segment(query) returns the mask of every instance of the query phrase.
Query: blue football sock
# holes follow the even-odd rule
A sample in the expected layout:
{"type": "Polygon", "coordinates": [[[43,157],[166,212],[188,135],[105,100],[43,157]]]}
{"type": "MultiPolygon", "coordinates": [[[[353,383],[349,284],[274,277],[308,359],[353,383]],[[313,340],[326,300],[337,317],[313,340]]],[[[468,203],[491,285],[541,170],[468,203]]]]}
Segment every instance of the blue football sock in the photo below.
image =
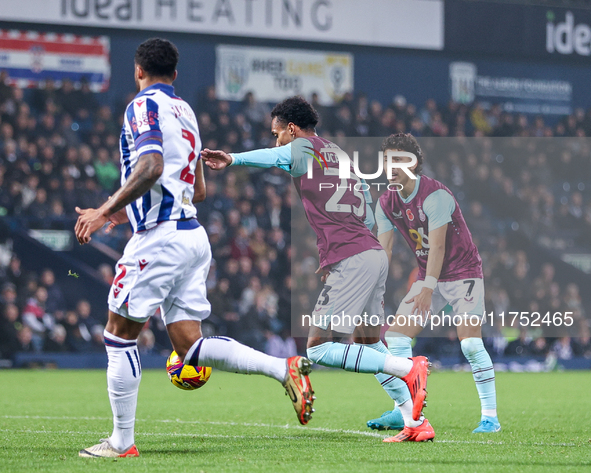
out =
{"type": "MultiPolygon", "coordinates": [[[[400,405],[410,399],[410,393],[407,386],[400,378],[382,373],[375,374],[375,376],[389,396],[399,405],[400,405]]],[[[368,347],[385,354],[389,353],[385,345],[380,341],[376,343],[364,345],[368,347]]]]}
{"type": "Polygon", "coordinates": [[[385,338],[388,345],[388,349],[391,354],[395,356],[405,357],[409,358],[412,357],[412,339],[408,337],[401,334],[389,335],[387,333],[385,338]]]}
{"type": "Polygon", "coordinates": [[[481,403],[481,411],[483,416],[496,417],[496,400],[495,375],[492,361],[480,338],[467,338],[461,341],[461,345],[462,351],[469,362],[472,369],[474,379],[481,403]]]}
{"type": "Polygon", "coordinates": [[[307,349],[307,354],[309,359],[318,364],[325,366],[340,368],[350,371],[362,373],[370,373],[374,374],[383,371],[387,354],[381,353],[365,345],[334,343],[336,342],[327,342],[320,345],[312,347],[307,349]]]}

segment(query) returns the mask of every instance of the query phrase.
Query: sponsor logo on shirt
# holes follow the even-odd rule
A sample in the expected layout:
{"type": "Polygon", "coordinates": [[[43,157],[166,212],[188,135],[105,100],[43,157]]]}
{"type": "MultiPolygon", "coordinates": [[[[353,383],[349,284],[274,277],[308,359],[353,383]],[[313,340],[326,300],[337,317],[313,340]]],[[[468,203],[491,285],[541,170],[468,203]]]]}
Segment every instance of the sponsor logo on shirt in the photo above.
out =
{"type": "Polygon", "coordinates": [[[392,212],[392,217],[395,219],[399,219],[403,218],[402,211],[402,210],[398,212],[392,212]]]}
{"type": "Polygon", "coordinates": [[[428,256],[429,250],[428,235],[426,235],[423,228],[418,228],[418,230],[413,229],[409,229],[409,233],[410,237],[416,244],[415,249],[415,253],[417,257],[428,256]]]}

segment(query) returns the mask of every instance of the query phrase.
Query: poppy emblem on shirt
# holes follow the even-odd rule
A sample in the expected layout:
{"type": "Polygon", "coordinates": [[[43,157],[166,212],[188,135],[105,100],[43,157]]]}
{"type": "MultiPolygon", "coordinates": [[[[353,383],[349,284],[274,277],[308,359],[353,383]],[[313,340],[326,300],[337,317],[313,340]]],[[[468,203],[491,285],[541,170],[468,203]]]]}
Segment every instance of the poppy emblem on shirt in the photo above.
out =
{"type": "Polygon", "coordinates": [[[413,221],[414,220],[414,216],[411,210],[409,209],[406,210],[406,215],[409,221],[413,221]]]}

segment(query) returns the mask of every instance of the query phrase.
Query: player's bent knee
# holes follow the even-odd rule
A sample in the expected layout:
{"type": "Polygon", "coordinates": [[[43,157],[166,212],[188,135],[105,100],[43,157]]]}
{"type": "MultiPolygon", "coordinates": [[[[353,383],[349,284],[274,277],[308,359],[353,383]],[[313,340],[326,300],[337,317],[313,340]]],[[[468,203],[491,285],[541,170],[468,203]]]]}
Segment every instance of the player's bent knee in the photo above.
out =
{"type": "Polygon", "coordinates": [[[174,322],[166,326],[172,344],[180,359],[183,361],[187,353],[198,339],[202,338],[201,325],[200,321],[188,320],[184,320],[182,321],[174,322]]]}
{"type": "Polygon", "coordinates": [[[105,328],[107,332],[111,333],[113,335],[126,340],[136,340],[138,337],[144,325],[144,323],[135,322],[109,310],[108,320],[105,328]]]}

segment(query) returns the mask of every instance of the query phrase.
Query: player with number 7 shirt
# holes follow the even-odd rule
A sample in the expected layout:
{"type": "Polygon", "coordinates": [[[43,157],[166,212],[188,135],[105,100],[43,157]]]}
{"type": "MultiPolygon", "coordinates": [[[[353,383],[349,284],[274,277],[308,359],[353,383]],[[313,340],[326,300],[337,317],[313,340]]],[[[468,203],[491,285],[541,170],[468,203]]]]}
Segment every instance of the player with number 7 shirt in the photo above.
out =
{"type": "MultiPolygon", "coordinates": [[[[496,408],[495,373],[491,359],[483,344],[480,324],[472,325],[469,318],[475,315],[481,320],[485,310],[482,262],[460,208],[451,191],[440,182],[422,174],[423,154],[418,142],[412,135],[400,133],[388,136],[381,145],[384,156],[396,152],[392,159],[400,163],[410,162],[410,158],[399,152],[411,153],[418,161],[410,168],[412,175],[395,169],[389,179],[390,185],[399,188],[397,192],[387,191],[381,195],[376,206],[377,237],[391,260],[395,229],[403,237],[415,255],[419,269],[417,279],[399,305],[395,320],[407,320],[389,328],[386,338],[390,352],[398,356],[412,356],[411,340],[423,330],[431,313],[436,314],[449,304],[457,315],[463,316],[463,322],[456,327],[463,353],[471,365],[473,376],[481,403],[481,421],[473,433],[493,433],[501,430],[496,408]]],[[[385,413],[379,418],[368,421],[368,427],[381,430],[393,429],[393,410],[385,413]]],[[[404,431],[397,436],[406,436],[404,431]]]]}
{"type": "Polygon", "coordinates": [[[411,434],[404,439],[395,441],[431,441],[435,432],[421,413],[425,403],[428,368],[428,360],[421,356],[413,358],[392,356],[379,338],[380,328],[384,321],[383,298],[388,271],[387,254],[371,231],[374,223],[370,194],[362,191],[361,180],[352,170],[349,179],[341,179],[338,173],[340,149],[337,145],[317,135],[315,129],[318,119],[317,111],[306,101],[298,96],[285,99],[272,110],[271,132],[276,138],[276,147],[245,152],[228,154],[222,151],[204,149],[201,154],[206,165],[217,171],[229,166],[277,167],[289,172],[303,205],[306,216],[316,235],[320,264],[319,271],[325,284],[312,313],[307,352],[309,359],[321,365],[345,369],[349,371],[375,374],[381,383],[388,381],[387,392],[400,406],[400,428],[406,426],[411,434]],[[342,315],[364,315],[364,310],[380,319],[374,326],[370,323],[359,326],[344,321],[342,315]],[[339,341],[352,335],[355,343],[346,344],[339,341]],[[313,176],[308,175],[309,166],[313,176]]]}

